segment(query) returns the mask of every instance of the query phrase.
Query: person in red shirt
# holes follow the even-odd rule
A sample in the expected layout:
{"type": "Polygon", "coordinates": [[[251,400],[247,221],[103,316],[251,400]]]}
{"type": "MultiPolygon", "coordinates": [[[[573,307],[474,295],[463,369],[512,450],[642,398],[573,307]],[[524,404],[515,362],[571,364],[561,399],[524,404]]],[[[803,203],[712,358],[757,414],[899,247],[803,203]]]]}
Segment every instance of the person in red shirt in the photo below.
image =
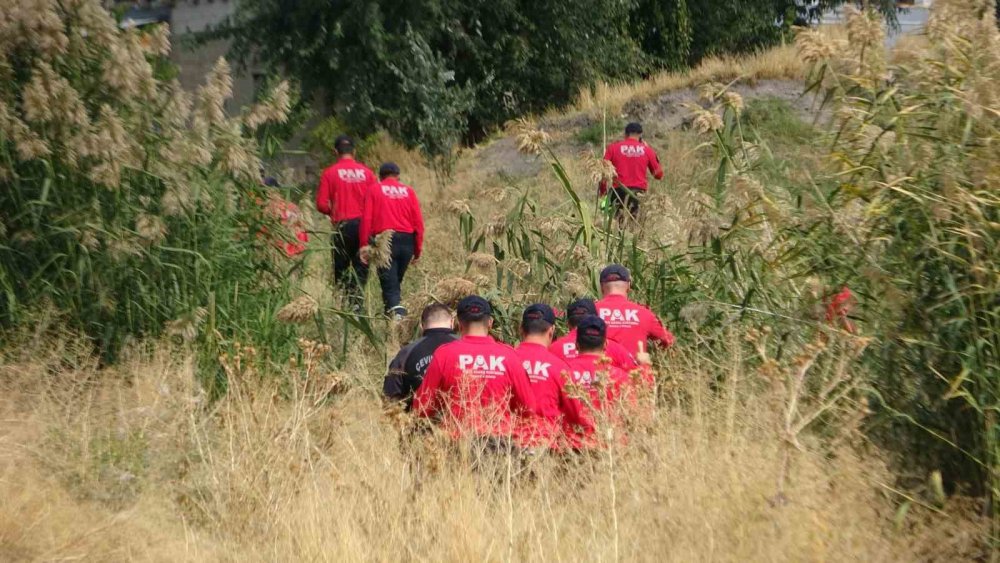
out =
{"type": "Polygon", "coordinates": [[[454,438],[468,437],[509,440],[514,430],[516,416],[531,416],[538,412],[534,396],[520,357],[514,349],[493,339],[489,334],[493,324],[491,305],[480,296],[469,296],[459,302],[456,310],[461,339],[445,344],[436,350],[422,382],[414,395],[413,412],[418,416],[439,418],[454,438]]]}
{"type": "Polygon", "coordinates": [[[316,207],[318,211],[330,217],[334,230],[331,241],[334,282],[344,288],[356,307],[360,307],[360,288],[367,282],[368,268],[359,258],[359,249],[363,245],[359,230],[365,196],[371,187],[377,184],[374,173],[364,165],[353,158],[354,144],[350,136],[342,135],[337,137],[334,144],[339,161],[323,171],[316,195],[316,207]]]}
{"type": "Polygon", "coordinates": [[[584,422],[566,427],[567,436],[574,447],[594,447],[598,441],[594,435],[598,416],[606,417],[607,421],[614,424],[619,418],[615,412],[615,405],[627,390],[631,383],[629,376],[626,372],[611,364],[605,356],[605,347],[607,340],[607,324],[597,316],[589,315],[581,319],[577,327],[577,348],[580,354],[568,362],[570,382],[579,389],[587,393],[584,422]]]}
{"type": "MultiPolygon", "coordinates": [[[[589,315],[598,315],[594,300],[589,298],[581,298],[574,301],[567,306],[566,315],[567,324],[570,330],[567,334],[553,342],[548,349],[551,353],[566,361],[575,358],[579,355],[576,348],[577,325],[582,318],[589,315]]],[[[623,346],[614,340],[608,340],[604,349],[605,353],[610,360],[612,364],[628,372],[639,367],[636,357],[623,346]]]]}
{"type": "Polygon", "coordinates": [[[633,355],[643,354],[650,341],[665,347],[671,347],[675,340],[673,334],[668,330],[651,310],[644,306],[633,302],[628,299],[631,280],[628,269],[618,264],[612,264],[603,269],[600,275],[602,298],[596,302],[596,308],[599,316],[607,325],[608,338],[616,341],[624,346],[633,355]]]}
{"type": "MultiPolygon", "coordinates": [[[[625,217],[623,210],[627,210],[628,217],[634,220],[638,217],[640,203],[639,196],[648,190],[647,170],[658,180],[662,179],[664,174],[658,158],[653,148],[643,142],[641,137],[643,130],[641,124],[633,122],[626,126],[624,139],[608,146],[603,159],[611,162],[615,169],[616,174],[610,186],[611,191],[610,196],[615,215],[621,222],[625,217]]],[[[609,186],[606,181],[600,184],[600,195],[607,193],[609,186]]]]}
{"type": "MultiPolygon", "coordinates": [[[[379,267],[378,272],[385,313],[396,320],[403,318],[408,312],[401,305],[401,287],[409,264],[421,257],[424,232],[424,223],[417,195],[413,188],[399,182],[400,170],[396,163],[386,162],[379,169],[380,182],[370,188],[365,198],[359,233],[363,244],[372,245],[375,237],[386,231],[392,231],[390,251],[390,262],[388,267],[379,267]]],[[[362,249],[361,261],[368,264],[368,254],[362,249]]]]}
{"type": "Polygon", "coordinates": [[[564,423],[575,424],[585,424],[585,420],[581,415],[579,402],[571,399],[565,394],[565,385],[569,367],[563,360],[549,352],[547,348],[551,343],[555,328],[555,315],[551,307],[545,304],[532,304],[523,311],[521,326],[521,342],[516,349],[530,382],[538,413],[536,417],[522,417],[517,428],[517,441],[521,447],[562,447],[559,443],[564,423]]]}

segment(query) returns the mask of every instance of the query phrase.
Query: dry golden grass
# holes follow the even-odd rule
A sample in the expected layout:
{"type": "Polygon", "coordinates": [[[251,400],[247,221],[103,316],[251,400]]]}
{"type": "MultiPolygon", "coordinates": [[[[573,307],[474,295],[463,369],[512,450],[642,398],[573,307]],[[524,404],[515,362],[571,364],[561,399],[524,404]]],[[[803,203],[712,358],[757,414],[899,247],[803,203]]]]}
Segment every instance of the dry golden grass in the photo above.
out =
{"type": "Polygon", "coordinates": [[[485,459],[475,466],[435,437],[401,436],[397,419],[384,415],[375,394],[382,368],[361,345],[352,347],[349,360],[350,388],[332,387],[313,359],[326,350],[306,342],[306,363],[285,370],[286,388],[279,394],[274,378],[260,378],[245,362],[253,353],[247,349],[226,361],[234,385],[228,397],[210,406],[196,384],[191,359],[166,345],[138,350],[121,367],[101,372],[75,350],[29,346],[0,366],[0,415],[5,422],[0,435],[0,560],[173,561],[425,560],[653,560],[694,561],[909,560],[970,551],[980,530],[960,519],[940,525],[914,506],[904,528],[892,528],[894,502],[880,485],[891,479],[879,459],[851,436],[832,451],[793,455],[783,503],[775,498],[784,444],[775,432],[769,395],[735,353],[725,370],[744,374],[723,393],[711,389],[717,367],[706,358],[683,354],[662,366],[673,386],[650,429],[633,433],[627,447],[583,458],[485,459]]]}
{"type": "Polygon", "coordinates": [[[797,80],[804,76],[806,67],[793,46],[788,45],[749,55],[741,56],[709,57],[692,70],[681,72],[663,72],[643,81],[628,83],[599,83],[596,87],[581,90],[574,108],[597,118],[605,110],[611,115],[619,115],[627,103],[648,100],[662,93],[687,88],[698,87],[709,82],[728,82],[739,80],[751,82],[760,80],[779,79],[797,80]]]}

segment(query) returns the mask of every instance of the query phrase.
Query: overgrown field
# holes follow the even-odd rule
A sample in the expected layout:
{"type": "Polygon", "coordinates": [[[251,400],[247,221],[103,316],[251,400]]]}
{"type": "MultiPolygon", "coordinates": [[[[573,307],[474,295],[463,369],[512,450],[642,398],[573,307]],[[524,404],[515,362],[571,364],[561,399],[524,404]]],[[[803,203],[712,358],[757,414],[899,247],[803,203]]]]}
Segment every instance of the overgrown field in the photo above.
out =
{"type": "Polygon", "coordinates": [[[497,305],[497,337],[514,342],[521,307],[542,299],[561,307],[574,296],[596,294],[596,271],[613,260],[633,270],[635,298],[651,305],[679,337],[675,352],[656,356],[655,416],[593,456],[494,457],[447,441],[398,412],[384,410],[378,395],[387,360],[416,329],[412,320],[394,326],[380,317],[375,279],[369,287],[368,314],[351,315],[329,284],[329,223],[311,208],[311,182],[282,192],[306,209],[313,238],[301,264],[282,257],[270,242],[283,228],[258,210],[271,195],[255,183],[259,154],[288,112],[290,91],[281,84],[259,104],[230,117],[222,110],[231,83],[222,63],[193,97],[171,84],[163,35],[117,32],[92,1],[0,16],[0,179],[0,344],[0,560],[775,560],[984,560],[996,555],[1000,462],[995,412],[1000,400],[997,251],[1000,117],[1000,40],[990,2],[938,1],[927,34],[886,54],[877,16],[856,13],[843,31],[803,31],[793,45],[741,59],[713,59],[687,73],[658,75],[643,83],[586,88],[573,106],[515,122],[476,148],[462,150],[449,179],[383,134],[365,142],[361,156],[371,164],[395,159],[422,199],[428,227],[426,255],[409,273],[404,294],[409,310],[479,291],[497,305]],[[623,232],[596,209],[593,186],[608,174],[599,157],[603,143],[631,119],[641,119],[668,175],[652,187],[641,223],[623,232]],[[828,306],[846,286],[854,293],[848,310],[828,306]]]}

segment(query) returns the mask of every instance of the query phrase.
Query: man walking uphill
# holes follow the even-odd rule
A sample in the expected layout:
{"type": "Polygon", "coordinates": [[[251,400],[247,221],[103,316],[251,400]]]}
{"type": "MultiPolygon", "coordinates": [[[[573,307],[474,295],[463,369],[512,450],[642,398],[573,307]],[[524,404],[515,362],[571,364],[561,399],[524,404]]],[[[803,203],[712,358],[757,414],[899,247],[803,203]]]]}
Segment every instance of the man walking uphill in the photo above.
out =
{"type": "Polygon", "coordinates": [[[529,380],[538,411],[538,417],[523,417],[517,429],[517,441],[523,447],[544,447],[558,445],[564,424],[577,425],[585,423],[578,401],[574,401],[566,395],[565,388],[569,367],[564,361],[548,351],[555,331],[555,316],[552,308],[544,304],[535,304],[527,307],[523,312],[521,327],[521,342],[516,349],[529,380]]]}
{"type": "MultiPolygon", "coordinates": [[[[549,348],[550,352],[566,361],[576,358],[579,354],[576,348],[577,326],[582,318],[597,315],[596,303],[590,298],[580,298],[570,303],[566,310],[566,319],[569,332],[552,343],[549,348]]],[[[630,371],[638,367],[637,358],[616,341],[608,340],[604,349],[604,352],[614,365],[626,371],[630,371]]]]}
{"type": "MultiPolygon", "coordinates": [[[[384,232],[392,231],[389,252],[389,266],[378,265],[378,275],[381,287],[385,313],[398,321],[408,313],[401,305],[401,286],[410,262],[418,260],[421,254],[424,232],[424,224],[418,200],[413,188],[399,182],[400,170],[396,163],[386,162],[379,169],[380,182],[369,189],[365,199],[359,233],[363,244],[372,245],[376,236],[384,232]]],[[[369,261],[369,256],[362,254],[361,259],[366,265],[369,261]]]]}
{"type": "Polygon", "coordinates": [[[607,337],[620,343],[632,354],[636,356],[643,353],[650,339],[666,348],[673,345],[674,337],[651,310],[644,306],[630,301],[628,295],[631,283],[630,272],[624,266],[613,264],[603,269],[600,275],[602,298],[595,303],[599,317],[607,324],[607,337]]]}
{"type": "Polygon", "coordinates": [[[368,272],[367,266],[360,261],[358,251],[362,245],[359,230],[365,196],[369,189],[377,183],[373,172],[353,158],[354,147],[353,140],[344,134],[335,139],[335,150],[338,155],[338,161],[323,172],[316,194],[317,211],[330,216],[334,229],[331,240],[334,281],[345,289],[351,298],[357,300],[360,296],[358,288],[366,283],[368,272]]]}
{"type": "Polygon", "coordinates": [[[431,417],[442,416],[445,426],[453,437],[474,437],[485,438],[500,445],[510,439],[518,416],[532,416],[536,411],[535,400],[525,371],[518,355],[513,348],[494,340],[488,335],[493,323],[491,305],[480,296],[469,296],[460,301],[456,309],[461,337],[458,341],[443,345],[436,351],[423,381],[414,397],[413,410],[418,416],[431,417]]]}
{"type": "Polygon", "coordinates": [[[612,144],[606,148],[604,159],[612,163],[616,173],[611,186],[602,181],[600,188],[600,195],[607,193],[610,186],[610,199],[615,216],[621,221],[626,218],[637,219],[639,211],[639,196],[648,190],[647,169],[658,180],[663,178],[663,172],[658,158],[653,148],[643,142],[641,136],[643,131],[641,124],[632,122],[625,127],[625,139],[612,144]]]}

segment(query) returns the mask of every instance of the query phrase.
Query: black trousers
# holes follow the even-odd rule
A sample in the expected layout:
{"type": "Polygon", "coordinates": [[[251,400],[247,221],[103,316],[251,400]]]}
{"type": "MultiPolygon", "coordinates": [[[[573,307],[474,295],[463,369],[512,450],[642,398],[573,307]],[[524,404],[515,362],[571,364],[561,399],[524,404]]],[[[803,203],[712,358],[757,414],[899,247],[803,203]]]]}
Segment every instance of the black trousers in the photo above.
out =
{"type": "Polygon", "coordinates": [[[415,249],[415,235],[411,233],[393,233],[390,252],[391,260],[389,267],[378,269],[378,275],[380,282],[385,312],[390,313],[393,308],[400,306],[401,302],[401,288],[405,274],[413,257],[415,249]]]}
{"type": "Polygon", "coordinates": [[[610,198],[614,216],[620,221],[627,219],[638,219],[640,205],[639,194],[644,193],[640,188],[614,187],[610,195],[610,198]]]}
{"type": "Polygon", "coordinates": [[[331,237],[332,256],[334,280],[336,284],[341,286],[350,294],[359,295],[359,288],[366,284],[368,276],[368,267],[360,261],[359,252],[361,245],[359,237],[360,218],[338,223],[331,237]]]}

